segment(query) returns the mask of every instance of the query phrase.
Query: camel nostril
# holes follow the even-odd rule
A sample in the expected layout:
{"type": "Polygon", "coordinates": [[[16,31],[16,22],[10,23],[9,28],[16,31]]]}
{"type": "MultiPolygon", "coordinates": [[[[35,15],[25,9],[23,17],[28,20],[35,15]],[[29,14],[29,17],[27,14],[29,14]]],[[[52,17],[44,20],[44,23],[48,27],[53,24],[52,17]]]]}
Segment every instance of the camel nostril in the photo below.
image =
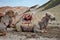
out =
{"type": "Polygon", "coordinates": [[[13,24],[9,25],[12,27],[15,25],[13,24]]]}
{"type": "Polygon", "coordinates": [[[14,25],[13,23],[12,25],[14,25]]]}
{"type": "Polygon", "coordinates": [[[54,20],[56,20],[55,16],[53,19],[54,20]]]}
{"type": "Polygon", "coordinates": [[[10,25],[12,26],[10,27],[15,28],[15,25],[13,24],[10,25]]]}

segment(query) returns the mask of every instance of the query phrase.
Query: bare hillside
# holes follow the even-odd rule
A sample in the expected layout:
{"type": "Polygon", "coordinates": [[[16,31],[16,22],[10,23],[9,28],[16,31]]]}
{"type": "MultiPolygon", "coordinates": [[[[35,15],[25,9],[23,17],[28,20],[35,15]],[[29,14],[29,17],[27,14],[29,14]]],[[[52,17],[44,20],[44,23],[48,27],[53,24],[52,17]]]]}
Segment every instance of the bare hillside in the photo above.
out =
{"type": "Polygon", "coordinates": [[[0,7],[0,13],[4,13],[9,10],[14,10],[12,11],[17,12],[22,13],[28,9],[28,7],[18,6],[14,7],[6,6],[4,7],[0,7]]]}
{"type": "Polygon", "coordinates": [[[37,15],[39,15],[40,17],[43,16],[44,13],[46,13],[46,12],[51,12],[52,14],[54,14],[59,22],[60,21],[60,4],[50,9],[49,9],[48,10],[42,11],[41,12],[37,12],[37,15]],[[39,14],[40,14],[40,15],[39,14]]]}

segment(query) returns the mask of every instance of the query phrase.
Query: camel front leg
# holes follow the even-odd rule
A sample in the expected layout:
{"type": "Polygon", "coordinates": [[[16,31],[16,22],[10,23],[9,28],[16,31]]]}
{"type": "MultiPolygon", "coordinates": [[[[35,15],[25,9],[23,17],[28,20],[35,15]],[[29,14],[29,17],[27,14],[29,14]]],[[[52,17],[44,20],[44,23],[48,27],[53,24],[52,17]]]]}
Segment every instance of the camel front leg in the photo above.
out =
{"type": "Polygon", "coordinates": [[[44,27],[43,28],[44,32],[47,32],[47,26],[46,26],[44,27]]]}

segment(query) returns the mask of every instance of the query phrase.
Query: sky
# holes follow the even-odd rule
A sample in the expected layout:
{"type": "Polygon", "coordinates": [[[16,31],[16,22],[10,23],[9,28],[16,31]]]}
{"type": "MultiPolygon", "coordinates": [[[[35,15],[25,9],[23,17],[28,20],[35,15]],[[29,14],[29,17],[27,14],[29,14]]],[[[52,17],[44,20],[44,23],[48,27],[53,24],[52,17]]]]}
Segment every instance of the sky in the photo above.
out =
{"type": "Polygon", "coordinates": [[[0,0],[0,7],[5,6],[13,6],[11,7],[18,6],[25,6],[30,7],[37,4],[41,6],[42,5],[49,1],[50,0],[0,0]]]}

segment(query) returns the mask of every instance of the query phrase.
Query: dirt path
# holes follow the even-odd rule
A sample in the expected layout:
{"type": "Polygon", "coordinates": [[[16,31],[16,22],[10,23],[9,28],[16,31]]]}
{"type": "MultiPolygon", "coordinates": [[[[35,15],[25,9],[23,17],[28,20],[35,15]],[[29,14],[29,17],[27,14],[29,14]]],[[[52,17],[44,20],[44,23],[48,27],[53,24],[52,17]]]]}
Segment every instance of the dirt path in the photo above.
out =
{"type": "Polygon", "coordinates": [[[25,32],[18,32],[10,30],[8,32],[6,36],[0,36],[0,40],[60,40],[60,28],[58,27],[53,27],[55,28],[52,27],[47,29],[49,31],[46,33],[37,33],[25,32]]]}

